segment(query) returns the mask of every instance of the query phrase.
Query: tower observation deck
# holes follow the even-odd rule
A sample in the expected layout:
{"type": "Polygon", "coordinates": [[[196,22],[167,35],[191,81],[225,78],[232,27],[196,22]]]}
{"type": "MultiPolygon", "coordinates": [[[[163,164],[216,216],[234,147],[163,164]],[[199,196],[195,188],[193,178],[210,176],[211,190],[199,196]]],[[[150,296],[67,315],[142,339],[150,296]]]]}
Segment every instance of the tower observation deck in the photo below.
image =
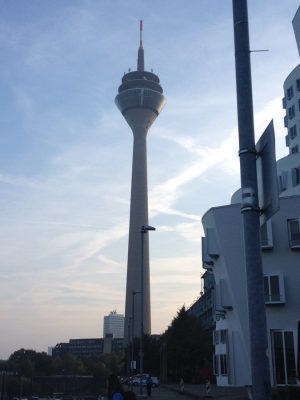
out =
{"type": "Polygon", "coordinates": [[[141,269],[143,264],[143,313],[144,317],[143,325],[145,334],[151,334],[150,288],[149,255],[149,243],[147,233],[144,237],[143,263],[141,261],[141,227],[148,224],[148,198],[147,175],[147,148],[146,139],[148,130],[161,111],[166,102],[158,76],[151,72],[145,70],[144,63],[144,53],[142,35],[142,21],[140,21],[140,45],[138,51],[137,70],[124,75],[116,97],[115,102],[133,132],[133,152],[129,233],[126,292],[125,319],[124,334],[126,343],[130,340],[128,336],[130,331],[136,337],[140,337],[141,315],[141,269]]]}

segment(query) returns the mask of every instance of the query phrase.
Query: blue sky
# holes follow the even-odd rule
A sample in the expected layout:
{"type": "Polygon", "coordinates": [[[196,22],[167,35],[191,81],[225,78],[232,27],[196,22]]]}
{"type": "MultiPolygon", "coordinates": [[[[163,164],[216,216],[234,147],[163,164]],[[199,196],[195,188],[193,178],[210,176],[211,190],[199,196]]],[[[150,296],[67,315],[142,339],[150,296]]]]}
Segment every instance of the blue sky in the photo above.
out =
{"type": "MultiPolygon", "coordinates": [[[[231,0],[151,0],[103,0],[97,1],[37,0],[11,1],[0,4],[0,43],[1,59],[0,98],[0,273],[0,358],[6,358],[13,351],[23,347],[40,351],[70,338],[102,337],[103,316],[114,310],[124,313],[132,148],[132,133],[113,102],[123,74],[128,68],[135,69],[139,39],[139,18],[144,20],[145,67],[158,74],[167,99],[167,105],[151,129],[148,138],[149,222],[158,229],[150,237],[151,267],[152,333],[163,332],[180,306],[189,305],[198,297],[201,289],[201,216],[211,207],[229,203],[231,194],[239,187],[239,178],[232,13],[231,0]]],[[[251,54],[256,135],[260,135],[270,120],[274,118],[276,133],[277,159],[286,154],[281,104],[283,81],[299,60],[291,22],[300,1],[248,0],[251,49],[268,49],[268,52],[251,54]]]]}

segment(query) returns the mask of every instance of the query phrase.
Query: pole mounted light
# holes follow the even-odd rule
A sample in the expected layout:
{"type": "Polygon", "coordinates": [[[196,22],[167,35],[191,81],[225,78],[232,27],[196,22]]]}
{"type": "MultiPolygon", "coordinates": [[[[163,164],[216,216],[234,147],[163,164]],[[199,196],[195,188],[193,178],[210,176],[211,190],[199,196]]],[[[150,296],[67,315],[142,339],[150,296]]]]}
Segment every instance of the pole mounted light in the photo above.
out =
{"type": "Polygon", "coordinates": [[[141,281],[140,285],[141,289],[141,322],[140,343],[140,392],[141,396],[143,393],[142,380],[143,376],[143,372],[144,350],[143,340],[144,332],[144,235],[149,231],[155,231],[156,229],[155,227],[148,225],[142,225],[141,228],[141,281]]]}
{"type": "MultiPolygon", "coordinates": [[[[135,295],[142,293],[139,291],[132,291],[132,312],[131,323],[132,323],[131,330],[131,363],[130,361],[131,368],[130,366],[131,375],[133,375],[133,373],[134,365],[133,367],[134,361],[134,326],[135,322],[134,315],[135,311],[134,310],[135,307],[134,306],[135,295]]],[[[130,334],[128,337],[130,338],[130,334]]]]}

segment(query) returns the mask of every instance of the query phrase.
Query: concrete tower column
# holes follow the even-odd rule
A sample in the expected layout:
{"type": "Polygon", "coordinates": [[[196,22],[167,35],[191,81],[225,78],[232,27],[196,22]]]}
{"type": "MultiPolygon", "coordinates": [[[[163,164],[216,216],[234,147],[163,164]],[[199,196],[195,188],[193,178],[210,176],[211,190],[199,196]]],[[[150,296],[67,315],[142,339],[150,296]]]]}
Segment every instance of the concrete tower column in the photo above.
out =
{"type": "Polygon", "coordinates": [[[148,234],[144,234],[143,259],[143,264],[141,258],[141,227],[148,224],[148,198],[147,175],[147,133],[150,127],[161,111],[166,101],[157,75],[144,70],[144,52],[142,38],[142,20],[140,26],[140,44],[138,52],[137,69],[124,75],[116,97],[115,101],[131,129],[134,137],[132,170],[130,216],[127,273],[125,317],[125,325],[124,334],[126,344],[133,338],[128,338],[128,333],[133,331],[127,327],[134,321],[133,333],[134,337],[140,337],[141,317],[141,269],[143,265],[143,322],[145,335],[151,333],[150,286],[149,257],[149,241],[148,234]]]}

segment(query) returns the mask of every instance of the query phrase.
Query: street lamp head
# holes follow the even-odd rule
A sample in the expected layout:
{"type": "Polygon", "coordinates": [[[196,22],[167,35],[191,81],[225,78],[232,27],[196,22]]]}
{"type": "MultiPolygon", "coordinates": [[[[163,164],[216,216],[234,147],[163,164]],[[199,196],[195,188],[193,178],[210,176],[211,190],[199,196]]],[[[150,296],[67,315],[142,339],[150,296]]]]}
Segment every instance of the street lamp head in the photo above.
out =
{"type": "Polygon", "coordinates": [[[142,233],[146,233],[148,231],[155,231],[156,229],[155,227],[147,225],[142,225],[141,230],[142,233]]]}

